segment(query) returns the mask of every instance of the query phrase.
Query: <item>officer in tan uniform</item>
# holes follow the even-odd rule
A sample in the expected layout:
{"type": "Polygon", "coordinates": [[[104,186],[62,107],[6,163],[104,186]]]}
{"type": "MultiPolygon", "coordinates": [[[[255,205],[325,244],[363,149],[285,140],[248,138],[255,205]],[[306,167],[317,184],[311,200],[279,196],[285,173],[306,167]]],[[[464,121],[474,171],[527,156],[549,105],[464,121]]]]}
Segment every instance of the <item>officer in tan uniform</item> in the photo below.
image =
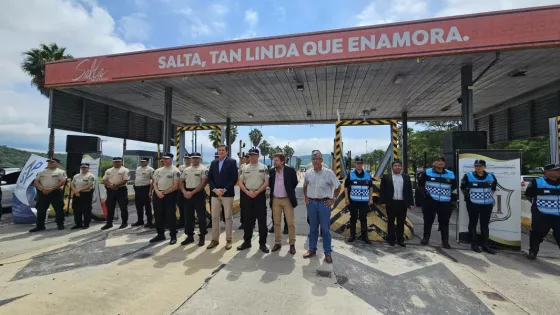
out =
{"type": "Polygon", "coordinates": [[[37,210],[37,218],[36,227],[30,230],[31,233],[43,230],[45,230],[45,223],[49,207],[51,203],[55,211],[58,230],[64,230],[63,193],[61,189],[65,184],[67,179],[66,172],[58,167],[60,162],[60,160],[56,158],[47,159],[47,168],[39,172],[36,177],[34,184],[38,191],[37,202],[36,206],[37,210]]]}
{"type": "Polygon", "coordinates": [[[185,199],[184,209],[183,207],[184,216],[186,220],[185,225],[185,233],[187,237],[180,245],[186,245],[194,242],[194,227],[195,211],[198,218],[199,230],[199,246],[204,246],[205,240],[205,235],[207,234],[206,219],[206,193],[204,188],[207,184],[207,178],[208,170],[204,165],[200,164],[201,158],[201,153],[191,153],[192,165],[186,168],[181,174],[181,182],[180,186],[181,194],[185,199]]]}
{"type": "Polygon", "coordinates": [[[116,156],[113,160],[113,167],[108,169],[103,176],[103,182],[107,192],[106,207],[107,205],[107,223],[100,230],[106,230],[113,227],[113,223],[116,205],[118,204],[121,212],[122,222],[119,229],[127,228],[128,224],[128,193],[126,185],[129,179],[129,171],[126,167],[122,166],[122,158],[116,156]]]}
{"type": "Polygon", "coordinates": [[[89,163],[82,163],[80,169],[82,171],[74,176],[70,186],[73,195],[72,204],[73,213],[75,224],[71,229],[73,230],[78,229],[88,229],[91,221],[93,186],[95,182],[95,176],[89,172],[89,163]]]}
{"type": "MultiPolygon", "coordinates": [[[[179,209],[179,221],[177,225],[177,229],[180,229],[185,227],[185,222],[186,220],[184,216],[184,211],[183,211],[185,203],[185,199],[182,193],[178,192],[178,196],[177,205],[179,209]]],[[[186,153],[184,156],[184,164],[179,166],[178,169],[182,174],[184,170],[192,165],[192,158],[190,153],[186,153]]]]}
{"type": "Polygon", "coordinates": [[[176,244],[176,236],[177,232],[176,227],[176,206],[178,189],[180,178],[180,173],[177,167],[173,166],[173,154],[169,153],[165,153],[162,158],[164,166],[155,170],[153,177],[153,188],[154,190],[152,199],[154,207],[157,235],[149,241],[152,243],[166,240],[165,239],[165,228],[166,222],[170,232],[170,245],[176,244]]]}
{"type": "Polygon", "coordinates": [[[154,169],[148,165],[149,157],[140,157],[140,166],[136,170],[136,177],[134,182],[135,200],[135,204],[138,218],[137,222],[131,225],[133,227],[145,225],[143,226],[147,228],[152,228],[152,212],[151,201],[152,181],[152,177],[154,173],[154,169]],[[144,225],[144,209],[146,216],[146,224],[144,225]]]}
{"type": "Polygon", "coordinates": [[[269,174],[268,169],[265,165],[258,162],[260,151],[256,148],[249,149],[250,160],[250,164],[244,167],[238,182],[241,191],[245,193],[247,197],[245,203],[244,242],[236,249],[243,250],[251,247],[251,241],[253,234],[253,228],[256,219],[258,221],[260,250],[265,253],[269,253],[269,249],[266,245],[268,231],[266,219],[266,189],[269,185],[269,174]]]}
{"type": "MultiPolygon", "coordinates": [[[[244,230],[244,224],[245,210],[244,212],[245,205],[245,201],[247,197],[245,193],[241,191],[240,194],[240,223],[239,230],[244,230]]],[[[244,167],[250,164],[249,153],[246,153],[243,158],[243,164],[240,163],[240,166],[238,170],[239,177],[241,177],[242,172],[244,167]]]]}

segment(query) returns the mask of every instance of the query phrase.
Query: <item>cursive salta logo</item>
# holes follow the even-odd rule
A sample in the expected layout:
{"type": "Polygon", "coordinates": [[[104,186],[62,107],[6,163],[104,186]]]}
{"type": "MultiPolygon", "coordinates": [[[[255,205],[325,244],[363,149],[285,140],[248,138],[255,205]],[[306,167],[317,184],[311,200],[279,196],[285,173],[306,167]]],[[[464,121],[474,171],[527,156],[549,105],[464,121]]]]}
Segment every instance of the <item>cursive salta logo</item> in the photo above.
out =
{"type": "Polygon", "coordinates": [[[107,75],[108,71],[101,67],[101,61],[95,59],[90,64],[90,59],[84,59],[78,63],[75,69],[79,74],[76,78],[72,79],[72,81],[83,81],[83,80],[91,82],[96,82],[107,81],[108,79],[107,75]]]}

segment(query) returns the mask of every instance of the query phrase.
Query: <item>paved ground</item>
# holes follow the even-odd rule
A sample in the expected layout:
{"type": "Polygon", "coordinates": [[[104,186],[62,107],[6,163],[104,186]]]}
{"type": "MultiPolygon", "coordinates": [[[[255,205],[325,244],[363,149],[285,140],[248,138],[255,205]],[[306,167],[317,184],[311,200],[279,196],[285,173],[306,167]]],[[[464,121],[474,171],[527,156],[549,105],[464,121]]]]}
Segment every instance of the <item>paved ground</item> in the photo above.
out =
{"type": "MultiPolygon", "coordinates": [[[[25,232],[31,227],[6,223],[7,215],[0,224],[0,314],[207,314],[357,314],[556,314],[560,306],[560,252],[556,245],[545,243],[539,260],[530,262],[521,253],[501,252],[495,256],[470,252],[466,246],[453,244],[454,250],[440,249],[439,233],[434,231],[431,247],[420,246],[418,237],[410,241],[406,248],[390,247],[382,242],[369,245],[358,242],[350,245],[338,237],[332,242],[335,250],[333,265],[324,264],[321,250],[317,258],[305,261],[302,257],[306,243],[307,226],[304,207],[297,208],[297,255],[291,256],[286,245],[279,253],[263,254],[257,250],[258,243],[255,237],[252,250],[239,253],[234,249],[226,252],[223,232],[222,242],[216,250],[208,251],[195,245],[186,246],[161,244],[151,245],[147,242],[153,235],[153,230],[130,228],[123,230],[99,231],[100,223],[85,231],[57,231],[53,223],[48,224],[48,230],[34,235],[25,232]]],[[[420,210],[410,212],[417,233],[422,231],[420,210]]],[[[241,243],[242,233],[234,232],[234,247],[241,243]]],[[[136,212],[130,207],[131,217],[136,212]]],[[[269,244],[274,242],[271,234],[269,244]]]]}

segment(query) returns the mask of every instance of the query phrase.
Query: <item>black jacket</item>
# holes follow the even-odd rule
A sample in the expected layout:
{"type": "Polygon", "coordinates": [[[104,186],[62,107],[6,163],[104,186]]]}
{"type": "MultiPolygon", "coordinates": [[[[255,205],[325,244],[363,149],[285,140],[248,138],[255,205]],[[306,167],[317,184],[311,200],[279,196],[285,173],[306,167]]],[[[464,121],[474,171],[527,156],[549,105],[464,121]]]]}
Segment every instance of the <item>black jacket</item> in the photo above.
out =
{"type": "MultiPolygon", "coordinates": [[[[294,208],[298,206],[297,199],[295,193],[295,189],[298,185],[298,181],[297,174],[294,168],[287,165],[285,165],[283,169],[284,179],[284,186],[286,190],[289,199],[291,203],[294,208]]],[[[271,168],[269,172],[270,202],[270,206],[272,209],[272,202],[274,194],[274,189],[276,172],[275,168],[271,168]]]]}
{"type": "Polygon", "coordinates": [[[211,162],[207,176],[210,187],[211,195],[215,197],[218,196],[212,191],[215,189],[227,189],[223,196],[226,197],[235,197],[235,192],[234,187],[238,180],[238,170],[237,166],[236,161],[228,157],[227,156],[224,160],[221,171],[221,173],[219,169],[219,160],[215,160],[211,162]]]}
{"type": "MultiPolygon", "coordinates": [[[[393,182],[392,178],[392,174],[387,174],[382,177],[380,188],[380,203],[386,204],[393,200],[394,190],[393,182]]],[[[407,208],[414,205],[414,200],[412,186],[409,174],[402,174],[403,178],[403,199],[407,208]]]]}

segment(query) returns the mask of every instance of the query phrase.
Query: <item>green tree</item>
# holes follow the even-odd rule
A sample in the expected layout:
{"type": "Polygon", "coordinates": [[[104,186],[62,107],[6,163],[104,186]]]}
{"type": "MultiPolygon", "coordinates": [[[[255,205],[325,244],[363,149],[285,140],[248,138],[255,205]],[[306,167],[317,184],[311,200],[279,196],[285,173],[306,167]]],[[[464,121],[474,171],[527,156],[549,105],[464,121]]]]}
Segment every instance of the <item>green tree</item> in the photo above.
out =
{"type": "Polygon", "coordinates": [[[428,130],[449,131],[454,131],[458,130],[461,123],[460,121],[430,121],[426,122],[422,122],[416,123],[424,127],[428,130]]]}
{"type": "MultiPolygon", "coordinates": [[[[60,47],[54,43],[48,45],[44,44],[40,44],[38,48],[31,49],[22,53],[24,57],[23,61],[21,63],[21,70],[31,77],[31,85],[35,86],[41,94],[47,97],[49,96],[49,90],[44,86],[45,82],[45,64],[48,62],[67,59],[73,59],[72,55],[66,54],[66,47],[60,47]]],[[[49,141],[48,156],[54,156],[54,128],[50,128],[49,141]]]]}
{"type": "MultiPolygon", "coordinates": [[[[218,136],[218,130],[212,130],[209,134],[208,138],[212,143],[213,148],[216,150],[221,142],[221,140],[218,136]]],[[[230,131],[230,139],[231,143],[230,144],[235,142],[236,139],[238,134],[237,126],[231,126],[230,131]]]]}
{"type": "Polygon", "coordinates": [[[296,157],[296,169],[299,169],[300,168],[302,163],[302,159],[300,157],[296,157]]]}
{"type": "Polygon", "coordinates": [[[266,157],[271,149],[271,147],[269,143],[265,140],[263,140],[259,145],[259,149],[261,154],[263,157],[263,164],[267,164],[265,162],[266,157]]]}
{"type": "Polygon", "coordinates": [[[504,149],[521,150],[522,154],[522,173],[527,174],[532,169],[543,166],[547,164],[549,152],[549,139],[546,135],[542,137],[536,137],[525,140],[514,140],[506,143],[494,144],[489,146],[490,149],[504,149]]]}
{"type": "Polygon", "coordinates": [[[271,147],[269,153],[269,157],[271,161],[273,159],[275,154],[278,153],[282,153],[283,151],[281,147],[277,146],[275,147],[271,147]]]}
{"type": "Polygon", "coordinates": [[[262,132],[258,129],[254,129],[249,132],[249,137],[253,147],[258,147],[262,140],[263,136],[262,132]]]}
{"type": "Polygon", "coordinates": [[[289,162],[288,164],[291,165],[291,157],[292,157],[294,153],[294,149],[288,145],[286,145],[282,150],[282,151],[285,155],[289,162]]]}

